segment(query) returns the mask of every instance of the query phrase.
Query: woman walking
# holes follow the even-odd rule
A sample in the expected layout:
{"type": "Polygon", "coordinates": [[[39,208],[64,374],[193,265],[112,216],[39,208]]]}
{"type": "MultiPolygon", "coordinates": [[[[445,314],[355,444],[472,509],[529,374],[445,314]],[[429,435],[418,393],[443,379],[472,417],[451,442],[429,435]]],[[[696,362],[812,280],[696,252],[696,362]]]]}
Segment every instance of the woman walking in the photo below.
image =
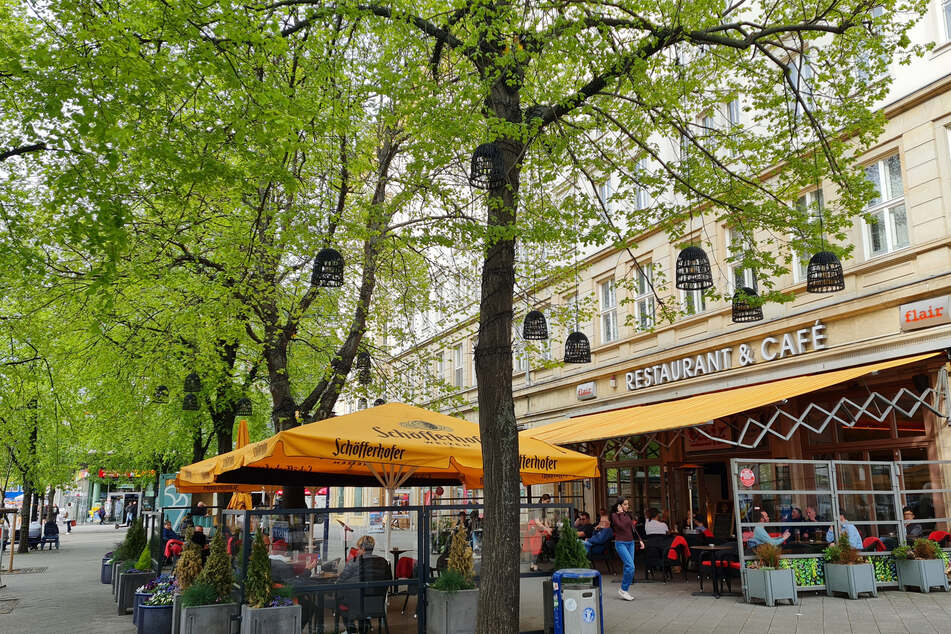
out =
{"type": "MultiPolygon", "coordinates": [[[[629,514],[629,502],[627,498],[619,498],[613,507],[610,520],[615,539],[616,550],[623,564],[623,570],[621,587],[618,591],[618,595],[625,600],[630,601],[634,598],[628,591],[634,577],[634,543],[635,529],[633,520],[629,514]]],[[[643,541],[638,535],[638,540],[643,550],[644,546],[643,541]]]]}

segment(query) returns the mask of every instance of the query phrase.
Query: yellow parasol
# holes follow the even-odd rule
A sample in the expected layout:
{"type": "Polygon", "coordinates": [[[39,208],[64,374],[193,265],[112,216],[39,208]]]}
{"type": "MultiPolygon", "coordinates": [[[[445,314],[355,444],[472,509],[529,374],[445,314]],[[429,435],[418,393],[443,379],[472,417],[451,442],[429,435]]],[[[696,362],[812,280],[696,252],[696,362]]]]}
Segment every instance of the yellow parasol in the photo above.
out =
{"type": "MultiPolygon", "coordinates": [[[[251,510],[253,505],[251,495],[246,492],[235,492],[232,496],[227,507],[228,509],[243,510],[251,510]]],[[[240,419],[235,443],[235,450],[243,448],[249,444],[249,434],[246,419],[240,419]]]]}

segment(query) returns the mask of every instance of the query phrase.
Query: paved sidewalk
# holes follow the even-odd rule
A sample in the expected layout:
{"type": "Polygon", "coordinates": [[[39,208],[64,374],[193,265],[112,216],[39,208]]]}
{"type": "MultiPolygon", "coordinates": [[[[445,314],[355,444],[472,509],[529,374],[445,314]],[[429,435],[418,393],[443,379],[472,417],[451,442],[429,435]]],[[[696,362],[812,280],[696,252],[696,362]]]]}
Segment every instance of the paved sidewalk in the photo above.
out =
{"type": "Polygon", "coordinates": [[[126,528],[115,529],[113,525],[86,525],[76,527],[68,535],[61,526],[60,550],[32,551],[27,555],[14,554],[14,569],[47,567],[45,572],[22,574],[7,574],[9,551],[4,551],[0,568],[0,578],[7,587],[0,591],[0,609],[11,599],[19,599],[10,614],[0,613],[0,634],[70,634],[74,633],[129,634],[136,632],[130,615],[123,617],[117,616],[115,603],[112,599],[111,588],[100,583],[99,574],[102,555],[125,537],[126,528]]]}
{"type": "MultiPolygon", "coordinates": [[[[746,634],[791,633],[951,633],[951,594],[882,591],[878,598],[853,601],[811,593],[804,595],[801,606],[782,605],[773,608],[744,604],[735,595],[719,598],[691,596],[698,588],[696,582],[638,583],[631,588],[636,601],[626,602],[617,598],[618,578],[609,575],[605,579],[605,632],[609,634],[648,633],[741,633],[746,634]]],[[[133,634],[131,615],[117,616],[110,588],[99,583],[99,568],[102,555],[124,536],[124,528],[80,526],[70,534],[61,534],[61,549],[14,556],[15,568],[47,568],[46,572],[6,575],[8,553],[4,553],[0,576],[7,587],[0,591],[0,613],[10,600],[18,599],[11,614],[0,614],[0,634],[70,634],[74,633],[133,634]]],[[[541,579],[524,579],[521,585],[521,627],[522,631],[542,629],[541,579]]],[[[411,634],[395,626],[391,621],[391,634],[411,634]]]]}

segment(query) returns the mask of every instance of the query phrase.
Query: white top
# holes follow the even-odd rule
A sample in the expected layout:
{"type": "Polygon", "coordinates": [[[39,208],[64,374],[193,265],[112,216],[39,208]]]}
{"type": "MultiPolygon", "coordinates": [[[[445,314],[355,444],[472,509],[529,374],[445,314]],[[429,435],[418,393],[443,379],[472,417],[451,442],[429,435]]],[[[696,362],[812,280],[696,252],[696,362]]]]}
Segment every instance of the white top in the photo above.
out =
{"type": "Polygon", "coordinates": [[[656,535],[654,534],[666,535],[669,531],[668,525],[663,522],[651,519],[646,522],[645,527],[645,534],[648,535],[656,535]]]}

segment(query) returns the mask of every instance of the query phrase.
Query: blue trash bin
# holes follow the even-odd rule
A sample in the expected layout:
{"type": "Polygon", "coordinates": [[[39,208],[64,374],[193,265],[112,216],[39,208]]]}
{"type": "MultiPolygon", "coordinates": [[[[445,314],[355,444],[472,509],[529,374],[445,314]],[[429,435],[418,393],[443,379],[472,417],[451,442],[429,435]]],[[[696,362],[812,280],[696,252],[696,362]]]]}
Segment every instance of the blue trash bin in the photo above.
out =
{"type": "Polygon", "coordinates": [[[603,623],[602,588],[601,575],[597,570],[574,568],[558,570],[552,576],[554,634],[603,634],[603,623]]]}

